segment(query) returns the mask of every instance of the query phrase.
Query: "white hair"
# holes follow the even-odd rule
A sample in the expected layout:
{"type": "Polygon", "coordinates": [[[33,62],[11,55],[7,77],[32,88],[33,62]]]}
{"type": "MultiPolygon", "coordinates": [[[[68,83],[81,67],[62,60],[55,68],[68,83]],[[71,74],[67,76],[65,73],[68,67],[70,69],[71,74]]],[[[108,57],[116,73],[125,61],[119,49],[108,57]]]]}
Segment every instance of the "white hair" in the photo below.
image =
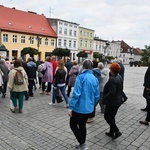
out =
{"type": "Polygon", "coordinates": [[[101,62],[98,63],[98,68],[103,69],[104,68],[104,64],[101,62]]]}

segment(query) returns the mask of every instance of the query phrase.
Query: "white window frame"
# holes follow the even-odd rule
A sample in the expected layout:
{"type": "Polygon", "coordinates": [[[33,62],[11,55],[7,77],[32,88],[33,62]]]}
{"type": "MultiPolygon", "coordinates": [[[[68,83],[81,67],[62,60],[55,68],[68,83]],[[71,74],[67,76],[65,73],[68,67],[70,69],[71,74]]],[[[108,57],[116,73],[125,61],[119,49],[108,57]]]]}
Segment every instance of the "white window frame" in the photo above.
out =
{"type": "Polygon", "coordinates": [[[8,42],[8,34],[3,34],[3,42],[8,42]]]}
{"type": "Polygon", "coordinates": [[[25,36],[21,36],[21,43],[25,43],[25,36]]]}
{"type": "Polygon", "coordinates": [[[13,40],[12,38],[13,42],[13,43],[17,43],[17,35],[13,35],[13,40]]]}
{"type": "Polygon", "coordinates": [[[51,39],[51,46],[54,46],[55,44],[54,39],[51,39]]]}

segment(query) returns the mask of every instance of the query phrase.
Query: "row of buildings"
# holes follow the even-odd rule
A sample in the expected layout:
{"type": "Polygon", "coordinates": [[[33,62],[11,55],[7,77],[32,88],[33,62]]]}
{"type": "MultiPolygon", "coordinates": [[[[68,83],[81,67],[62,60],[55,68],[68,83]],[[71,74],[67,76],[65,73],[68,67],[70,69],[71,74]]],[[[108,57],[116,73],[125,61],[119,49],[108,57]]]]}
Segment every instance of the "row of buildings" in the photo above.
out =
{"type": "Polygon", "coordinates": [[[77,58],[76,54],[81,51],[85,51],[88,55],[88,58],[93,59],[93,52],[97,52],[101,54],[105,57],[106,56],[113,56],[114,58],[121,57],[123,58],[124,64],[128,64],[131,59],[139,60],[141,51],[142,50],[138,50],[131,47],[123,41],[108,41],[95,36],[95,31],[86,27],[82,27],[77,23],[64,20],[55,18],[47,18],[42,14],[40,15],[34,12],[28,11],[29,12],[18,10],[15,8],[10,8],[0,5],[0,45],[4,44],[8,51],[7,55],[11,61],[14,57],[21,57],[21,50],[26,47],[32,47],[38,49],[39,52],[41,52],[41,59],[44,60],[46,56],[50,55],[52,51],[56,48],[66,48],[70,49],[71,54],[70,56],[71,60],[76,60],[77,58]]]}

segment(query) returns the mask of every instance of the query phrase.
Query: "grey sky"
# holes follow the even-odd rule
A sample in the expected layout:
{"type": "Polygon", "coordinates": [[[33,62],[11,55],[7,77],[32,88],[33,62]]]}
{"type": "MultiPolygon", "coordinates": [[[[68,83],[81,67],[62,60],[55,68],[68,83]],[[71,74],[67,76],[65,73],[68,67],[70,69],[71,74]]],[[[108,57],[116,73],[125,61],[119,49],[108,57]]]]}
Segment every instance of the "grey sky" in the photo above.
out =
{"type": "Polygon", "coordinates": [[[123,40],[131,46],[135,47],[144,48],[144,45],[150,45],[150,23],[149,19],[150,13],[150,0],[91,0],[41,0],[0,0],[0,4],[10,8],[14,7],[21,10],[28,11],[28,10],[37,12],[39,14],[43,13],[46,17],[50,17],[62,19],[69,21],[77,22],[81,26],[95,30],[95,35],[103,39],[108,40],[123,40]],[[51,7],[51,13],[49,12],[51,7]]]}

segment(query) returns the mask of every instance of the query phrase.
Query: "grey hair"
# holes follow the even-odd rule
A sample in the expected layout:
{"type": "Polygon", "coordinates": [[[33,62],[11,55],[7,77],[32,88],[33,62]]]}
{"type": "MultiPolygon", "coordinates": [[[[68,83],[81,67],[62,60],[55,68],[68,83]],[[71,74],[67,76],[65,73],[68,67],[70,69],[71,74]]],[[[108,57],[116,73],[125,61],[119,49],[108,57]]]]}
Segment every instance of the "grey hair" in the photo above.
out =
{"type": "Polygon", "coordinates": [[[93,67],[93,64],[91,60],[87,59],[85,59],[83,63],[83,69],[90,69],[90,71],[93,67]]]}
{"type": "Polygon", "coordinates": [[[101,62],[98,63],[98,68],[103,69],[104,68],[104,64],[101,62]]]}

